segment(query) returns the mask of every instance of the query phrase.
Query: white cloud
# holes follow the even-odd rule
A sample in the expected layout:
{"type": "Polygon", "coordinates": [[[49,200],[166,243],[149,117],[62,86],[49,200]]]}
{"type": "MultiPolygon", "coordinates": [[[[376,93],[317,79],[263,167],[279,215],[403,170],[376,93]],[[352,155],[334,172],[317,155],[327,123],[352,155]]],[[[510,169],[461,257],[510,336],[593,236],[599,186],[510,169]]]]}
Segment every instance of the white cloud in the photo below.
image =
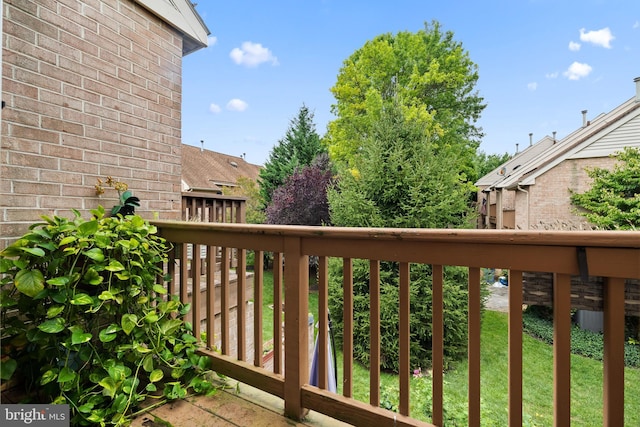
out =
{"type": "Polygon", "coordinates": [[[584,28],[580,29],[580,40],[584,42],[592,43],[599,46],[610,49],[611,47],[610,42],[615,39],[608,27],[606,27],[600,30],[592,31],[585,32],[584,28]]]}
{"type": "Polygon", "coordinates": [[[636,21],[633,26],[633,29],[637,29],[640,28],[640,21],[636,21]]]}
{"type": "Polygon", "coordinates": [[[574,51],[579,51],[581,47],[581,44],[576,42],[571,41],[568,46],[569,50],[574,51]]]}
{"type": "Polygon", "coordinates": [[[566,77],[570,80],[578,80],[589,75],[592,71],[592,67],[586,63],[573,62],[569,67],[563,74],[566,77]]]}
{"type": "Polygon", "coordinates": [[[244,111],[248,108],[248,104],[244,101],[236,98],[232,99],[227,103],[226,108],[231,111],[243,112],[244,111]]]}
{"type": "Polygon", "coordinates": [[[548,79],[554,79],[558,77],[559,73],[557,72],[551,72],[553,73],[549,73],[545,74],[545,77],[548,79]]]}
{"type": "Polygon", "coordinates": [[[274,65],[278,65],[278,60],[268,48],[264,47],[259,43],[243,42],[241,48],[234,48],[230,53],[231,58],[237,65],[244,65],[248,67],[255,67],[265,62],[270,62],[274,65]]]}
{"type": "Polygon", "coordinates": [[[208,36],[207,39],[208,47],[210,47],[214,46],[217,42],[217,37],[215,36],[208,36]]]}
{"type": "Polygon", "coordinates": [[[209,111],[214,114],[217,114],[221,112],[222,110],[220,106],[216,104],[212,103],[209,107],[209,111]]]}
{"type": "Polygon", "coordinates": [[[532,82],[527,84],[527,88],[531,91],[535,91],[537,88],[537,82],[532,82]]]}

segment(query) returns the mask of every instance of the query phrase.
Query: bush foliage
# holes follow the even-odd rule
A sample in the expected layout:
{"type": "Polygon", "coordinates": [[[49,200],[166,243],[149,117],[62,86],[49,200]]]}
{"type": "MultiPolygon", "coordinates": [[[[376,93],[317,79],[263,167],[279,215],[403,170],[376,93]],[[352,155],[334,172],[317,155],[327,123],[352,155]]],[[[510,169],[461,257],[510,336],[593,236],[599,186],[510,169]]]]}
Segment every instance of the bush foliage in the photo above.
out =
{"type": "MultiPolygon", "coordinates": [[[[580,355],[597,360],[603,360],[604,348],[604,340],[602,334],[582,329],[578,326],[574,325],[571,331],[571,352],[580,355]]],[[[537,338],[549,344],[553,344],[553,324],[551,319],[540,315],[539,311],[535,309],[526,311],[523,316],[523,325],[524,331],[537,338]]],[[[631,341],[625,344],[625,365],[629,367],[640,367],[640,345],[631,341]]]]}
{"type": "Polygon", "coordinates": [[[271,204],[266,208],[267,224],[306,225],[328,225],[330,221],[329,208],[327,198],[327,189],[332,183],[332,173],[327,153],[322,153],[314,160],[313,164],[297,170],[286,179],[285,183],[273,192],[271,204]]]}
{"type": "MultiPolygon", "coordinates": [[[[336,226],[426,228],[464,227],[469,223],[468,187],[455,166],[456,159],[443,154],[435,143],[426,136],[424,126],[415,120],[409,120],[396,105],[382,110],[382,116],[373,128],[367,143],[350,164],[351,169],[342,171],[337,185],[328,191],[332,222],[336,226]]],[[[431,272],[428,266],[416,265],[411,267],[411,366],[431,366],[431,272]]],[[[467,270],[448,267],[445,272],[445,356],[450,362],[466,350],[467,288],[467,270]]],[[[381,328],[382,368],[394,371],[398,371],[398,265],[393,263],[381,263],[381,328]]],[[[355,261],[354,266],[354,357],[367,365],[369,354],[369,274],[367,262],[355,261]]],[[[342,265],[332,264],[330,288],[333,318],[342,317],[342,265]]],[[[336,323],[336,329],[341,332],[342,324],[340,318],[336,323]]]]}
{"type": "MultiPolygon", "coordinates": [[[[424,265],[412,265],[410,275],[410,342],[411,366],[431,367],[432,313],[431,267],[424,265]]],[[[467,275],[465,269],[450,267],[445,269],[444,294],[444,308],[445,314],[444,327],[445,365],[460,358],[466,351],[467,329],[467,275]]],[[[399,311],[398,307],[399,295],[398,279],[399,275],[397,263],[381,263],[380,273],[381,369],[398,373],[399,367],[399,311]]],[[[353,260],[354,328],[354,358],[368,367],[370,352],[369,315],[370,311],[369,284],[369,263],[365,260],[353,260]]],[[[342,343],[343,333],[343,304],[342,263],[336,259],[332,259],[330,264],[329,305],[337,341],[342,343]]]]}
{"type": "Polygon", "coordinates": [[[617,155],[618,164],[611,170],[600,168],[593,168],[587,169],[588,176],[593,179],[592,187],[583,193],[571,193],[571,202],[579,208],[578,213],[586,217],[588,221],[604,229],[640,230],[640,148],[626,148],[617,155]]]}
{"type": "Polygon", "coordinates": [[[0,253],[0,269],[2,289],[0,303],[4,340],[3,347],[2,379],[20,378],[35,403],[70,404],[72,425],[119,425],[127,423],[127,418],[145,399],[162,400],[186,397],[188,390],[203,393],[214,390],[207,378],[209,359],[196,354],[197,342],[184,318],[189,308],[176,299],[166,297],[162,266],[167,258],[168,248],[154,227],[138,216],[105,217],[104,208],[98,208],[90,220],[83,220],[77,211],[74,219],[44,217],[45,222],[33,225],[28,233],[0,253]]]}

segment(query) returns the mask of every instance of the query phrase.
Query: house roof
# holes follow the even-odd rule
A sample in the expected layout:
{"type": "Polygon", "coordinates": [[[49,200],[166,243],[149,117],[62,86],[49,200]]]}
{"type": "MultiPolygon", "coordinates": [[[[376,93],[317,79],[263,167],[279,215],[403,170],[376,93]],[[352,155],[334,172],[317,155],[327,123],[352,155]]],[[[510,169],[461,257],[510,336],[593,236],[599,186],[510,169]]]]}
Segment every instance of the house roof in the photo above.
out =
{"type": "Polygon", "coordinates": [[[201,191],[220,193],[223,186],[236,186],[239,177],[246,177],[254,181],[258,181],[261,166],[252,164],[245,161],[242,157],[232,156],[184,144],[182,146],[182,175],[183,191],[201,191]]]}
{"type": "Polygon", "coordinates": [[[524,164],[527,164],[530,160],[535,158],[552,146],[556,142],[552,137],[546,136],[534,144],[528,147],[524,150],[517,153],[514,156],[504,163],[478,180],[475,185],[479,187],[484,187],[491,186],[498,183],[514,173],[524,164]]]}
{"type": "Polygon", "coordinates": [[[183,56],[208,46],[208,36],[210,32],[190,0],[133,0],[182,33],[184,37],[183,46],[183,56]]]}
{"type": "Polygon", "coordinates": [[[475,185],[484,187],[513,189],[522,186],[534,185],[536,178],[563,161],[574,158],[583,158],[606,157],[622,149],[627,146],[640,147],[640,97],[634,96],[608,113],[602,114],[562,139],[531,156],[517,167],[509,167],[517,157],[502,165],[494,171],[479,180],[475,185]],[[502,167],[506,167],[506,172],[503,177],[495,175],[502,167]]]}

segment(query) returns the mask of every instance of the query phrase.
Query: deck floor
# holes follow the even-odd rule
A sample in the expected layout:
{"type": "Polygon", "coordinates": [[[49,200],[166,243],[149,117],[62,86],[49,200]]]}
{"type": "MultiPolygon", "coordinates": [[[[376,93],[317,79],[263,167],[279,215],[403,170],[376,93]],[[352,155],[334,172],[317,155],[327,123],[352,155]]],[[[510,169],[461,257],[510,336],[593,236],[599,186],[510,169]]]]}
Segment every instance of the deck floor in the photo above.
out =
{"type": "MultiPolygon", "coordinates": [[[[281,427],[286,426],[309,427],[344,427],[349,425],[315,412],[310,412],[304,422],[297,422],[283,417],[284,409],[283,401],[279,398],[245,384],[230,380],[226,380],[226,387],[220,389],[214,396],[197,396],[168,403],[144,413],[138,416],[132,420],[131,427],[207,427],[211,426],[232,427],[281,427]]],[[[20,402],[23,395],[16,392],[16,387],[3,392],[0,402],[6,404],[20,402]]]]}
{"type": "Polygon", "coordinates": [[[283,400],[245,384],[229,381],[230,386],[211,396],[197,396],[165,404],[139,416],[133,420],[131,427],[164,427],[168,426],[183,427],[215,426],[230,427],[273,427],[288,426],[311,427],[323,426],[332,427],[340,427],[349,425],[314,412],[310,412],[304,422],[296,422],[283,416],[284,409],[283,400]]]}

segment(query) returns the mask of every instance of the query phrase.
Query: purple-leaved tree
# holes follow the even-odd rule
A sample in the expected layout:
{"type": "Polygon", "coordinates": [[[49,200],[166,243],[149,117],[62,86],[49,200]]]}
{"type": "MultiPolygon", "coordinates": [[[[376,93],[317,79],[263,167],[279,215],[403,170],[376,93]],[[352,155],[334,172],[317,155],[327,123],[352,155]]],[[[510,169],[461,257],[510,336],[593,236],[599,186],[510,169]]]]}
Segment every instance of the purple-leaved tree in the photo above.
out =
{"type": "Polygon", "coordinates": [[[284,183],[273,192],[271,203],[266,208],[267,224],[298,225],[322,225],[329,224],[330,217],[327,196],[327,188],[332,184],[332,173],[327,153],[321,153],[311,165],[296,170],[284,183]]]}

